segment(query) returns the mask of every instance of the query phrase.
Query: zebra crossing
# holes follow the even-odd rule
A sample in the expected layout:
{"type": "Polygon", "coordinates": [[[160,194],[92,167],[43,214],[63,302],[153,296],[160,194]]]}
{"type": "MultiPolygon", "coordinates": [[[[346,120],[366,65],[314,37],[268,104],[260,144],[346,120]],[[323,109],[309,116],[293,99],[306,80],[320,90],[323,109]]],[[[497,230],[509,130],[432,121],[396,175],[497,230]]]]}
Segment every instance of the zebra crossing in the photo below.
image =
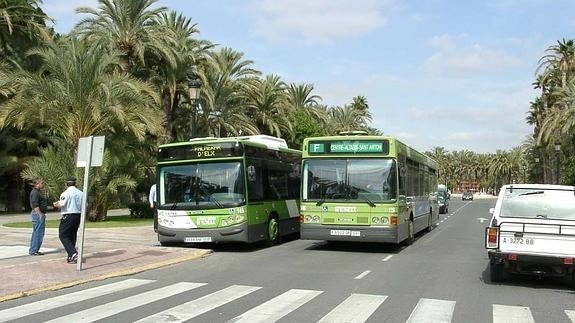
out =
{"type": "MultiPolygon", "coordinates": [[[[180,282],[157,288],[62,316],[50,320],[46,322],[92,322],[100,320],[114,321],[114,316],[135,308],[141,307],[166,298],[205,287],[207,283],[180,282]]],[[[49,298],[31,303],[0,310],[0,322],[11,321],[73,304],[77,304],[108,295],[119,293],[156,282],[155,280],[137,279],[127,279],[121,281],[49,298]]],[[[184,302],[149,316],[136,320],[136,322],[183,322],[188,321],[245,297],[264,288],[256,286],[233,285],[192,300],[186,298],[184,302]]],[[[303,289],[290,289],[260,304],[229,320],[228,322],[276,322],[312,300],[321,297],[324,291],[303,289]]],[[[377,317],[371,317],[390,296],[353,293],[317,321],[321,323],[333,323],[346,322],[355,323],[364,322],[370,319],[377,322],[377,317]]],[[[457,301],[421,298],[405,321],[410,323],[427,322],[437,323],[451,322],[457,301]]],[[[513,322],[531,323],[535,321],[529,307],[492,304],[492,317],[494,323],[513,322]]],[[[575,309],[564,311],[565,322],[575,322],[575,309]]]]}

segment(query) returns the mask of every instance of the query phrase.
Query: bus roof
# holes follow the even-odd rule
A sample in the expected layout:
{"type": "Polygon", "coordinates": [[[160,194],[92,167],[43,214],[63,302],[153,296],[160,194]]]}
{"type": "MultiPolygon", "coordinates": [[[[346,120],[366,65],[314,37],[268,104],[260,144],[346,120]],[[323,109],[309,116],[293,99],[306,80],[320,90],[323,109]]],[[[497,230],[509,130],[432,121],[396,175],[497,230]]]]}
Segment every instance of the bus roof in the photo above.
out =
{"type": "Polygon", "coordinates": [[[240,142],[244,145],[251,146],[263,147],[274,150],[294,152],[299,152],[299,150],[289,148],[285,140],[284,139],[266,135],[252,135],[250,136],[226,137],[221,138],[213,137],[207,137],[193,138],[188,141],[160,145],[159,148],[165,148],[199,144],[219,143],[230,142],[240,142]]]}
{"type": "MultiPolygon", "coordinates": [[[[357,135],[354,133],[350,133],[350,135],[337,135],[333,136],[311,137],[303,139],[302,152],[305,158],[324,157],[328,155],[318,155],[312,156],[309,151],[310,145],[309,147],[310,142],[328,142],[339,141],[343,142],[380,141],[389,141],[389,149],[387,153],[387,157],[397,157],[399,153],[404,153],[409,158],[435,169],[437,168],[437,163],[430,157],[405,144],[393,136],[381,135],[357,135]]],[[[335,157],[351,156],[349,153],[332,153],[328,156],[335,157]]],[[[374,154],[366,153],[364,156],[374,157],[374,154]]],[[[381,152],[378,153],[381,157],[381,152]]]]}

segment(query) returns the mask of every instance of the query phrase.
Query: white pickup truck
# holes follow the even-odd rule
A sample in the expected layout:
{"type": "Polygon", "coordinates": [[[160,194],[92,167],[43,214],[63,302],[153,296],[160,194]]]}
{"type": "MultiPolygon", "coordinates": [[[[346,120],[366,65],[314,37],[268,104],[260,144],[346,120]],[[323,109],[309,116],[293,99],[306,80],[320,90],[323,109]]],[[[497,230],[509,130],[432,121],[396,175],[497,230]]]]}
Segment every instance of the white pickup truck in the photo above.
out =
{"type": "Polygon", "coordinates": [[[490,261],[490,273],[491,281],[498,282],[507,280],[510,273],[543,276],[557,276],[570,277],[575,283],[575,188],[571,186],[536,184],[518,184],[514,185],[504,185],[501,189],[495,207],[489,211],[492,215],[490,225],[486,228],[485,243],[490,261]]]}

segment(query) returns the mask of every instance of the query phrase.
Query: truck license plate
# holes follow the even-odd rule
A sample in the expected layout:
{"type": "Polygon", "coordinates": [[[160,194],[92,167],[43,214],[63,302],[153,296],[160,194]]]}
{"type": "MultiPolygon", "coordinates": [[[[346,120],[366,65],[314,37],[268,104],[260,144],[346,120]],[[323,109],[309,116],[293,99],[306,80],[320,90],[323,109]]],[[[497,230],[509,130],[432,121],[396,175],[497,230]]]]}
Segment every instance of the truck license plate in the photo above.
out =
{"type": "Polygon", "coordinates": [[[534,245],[534,239],[530,238],[523,238],[507,237],[503,237],[502,242],[502,243],[506,243],[520,245],[534,245]]]}

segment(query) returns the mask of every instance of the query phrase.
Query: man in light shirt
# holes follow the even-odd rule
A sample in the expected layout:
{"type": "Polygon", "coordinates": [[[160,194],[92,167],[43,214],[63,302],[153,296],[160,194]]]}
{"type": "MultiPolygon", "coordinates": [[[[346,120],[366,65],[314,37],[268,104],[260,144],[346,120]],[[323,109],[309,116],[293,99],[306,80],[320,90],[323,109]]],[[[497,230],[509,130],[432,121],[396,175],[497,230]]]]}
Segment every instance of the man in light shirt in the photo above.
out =
{"type": "Polygon", "coordinates": [[[156,184],[153,184],[150,189],[149,196],[148,196],[150,208],[153,208],[154,227],[154,231],[157,232],[158,226],[157,212],[156,197],[156,184]]]}
{"type": "Polygon", "coordinates": [[[63,245],[67,253],[67,263],[77,263],[77,251],[76,247],[77,233],[80,223],[83,192],[76,188],[76,179],[72,177],[65,180],[66,189],[60,196],[59,201],[54,202],[53,207],[60,208],[61,214],[61,219],[59,227],[59,238],[63,245]]]}

